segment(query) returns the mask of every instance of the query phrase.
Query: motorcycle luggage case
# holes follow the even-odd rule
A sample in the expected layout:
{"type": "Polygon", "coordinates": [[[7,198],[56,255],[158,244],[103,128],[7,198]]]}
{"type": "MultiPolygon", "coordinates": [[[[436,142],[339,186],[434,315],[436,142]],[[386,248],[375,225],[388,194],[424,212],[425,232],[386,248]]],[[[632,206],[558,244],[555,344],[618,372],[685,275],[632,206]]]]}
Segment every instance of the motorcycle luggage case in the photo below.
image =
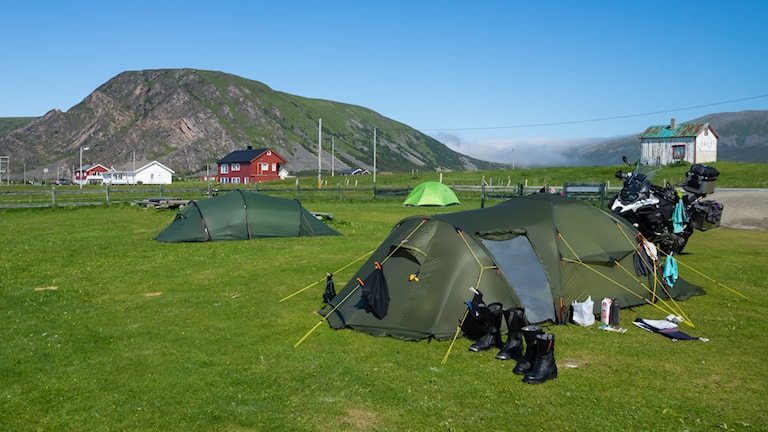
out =
{"type": "Polygon", "coordinates": [[[709,200],[707,201],[702,201],[694,205],[691,217],[689,222],[692,228],[703,231],[720,227],[720,224],[724,207],[723,205],[724,204],[709,200]]]}
{"type": "Polygon", "coordinates": [[[714,193],[717,177],[719,176],[719,172],[716,168],[698,164],[694,164],[686,174],[686,181],[683,187],[685,190],[691,193],[704,194],[709,194],[714,193]]]}

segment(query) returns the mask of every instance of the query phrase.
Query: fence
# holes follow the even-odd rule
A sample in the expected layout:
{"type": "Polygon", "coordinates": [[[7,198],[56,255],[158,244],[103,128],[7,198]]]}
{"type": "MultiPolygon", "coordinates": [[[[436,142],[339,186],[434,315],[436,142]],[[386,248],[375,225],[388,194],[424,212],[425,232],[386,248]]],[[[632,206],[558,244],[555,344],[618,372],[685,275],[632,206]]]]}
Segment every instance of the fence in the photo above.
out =
{"type": "MultiPolygon", "coordinates": [[[[196,200],[231,192],[237,189],[252,191],[272,196],[299,200],[303,202],[313,202],[334,201],[339,202],[404,201],[413,188],[364,186],[358,187],[341,186],[320,188],[296,185],[292,187],[276,187],[272,185],[266,186],[257,183],[238,188],[226,188],[209,186],[191,187],[160,185],[124,186],[107,185],[97,188],[91,186],[81,189],[70,186],[36,189],[0,190],[0,208],[14,208],[84,206],[136,203],[149,200],[196,200]]],[[[519,184],[501,186],[483,185],[478,186],[468,185],[453,185],[451,188],[460,200],[478,200],[483,208],[511,198],[533,193],[552,191],[550,185],[534,186],[519,184]]],[[[567,183],[557,191],[576,198],[592,201],[595,205],[604,206],[607,190],[605,184],[567,183]]]]}
{"type": "Polygon", "coordinates": [[[111,204],[126,204],[147,199],[151,197],[170,199],[174,198],[183,199],[199,199],[208,195],[204,188],[175,188],[170,191],[170,196],[163,185],[146,187],[120,187],[105,185],[97,189],[92,187],[81,189],[71,186],[55,187],[40,189],[16,189],[0,191],[0,208],[23,208],[46,207],[87,206],[111,204]]]}

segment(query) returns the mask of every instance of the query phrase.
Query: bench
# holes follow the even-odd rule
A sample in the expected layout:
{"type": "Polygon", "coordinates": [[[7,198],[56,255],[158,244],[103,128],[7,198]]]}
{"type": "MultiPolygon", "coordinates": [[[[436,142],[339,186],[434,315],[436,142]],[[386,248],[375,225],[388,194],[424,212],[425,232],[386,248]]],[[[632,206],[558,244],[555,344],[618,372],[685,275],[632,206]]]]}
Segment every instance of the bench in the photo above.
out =
{"type": "Polygon", "coordinates": [[[605,207],[606,192],[607,188],[605,183],[572,182],[568,182],[563,184],[563,192],[565,196],[572,197],[578,199],[589,201],[601,208],[605,207]]]}

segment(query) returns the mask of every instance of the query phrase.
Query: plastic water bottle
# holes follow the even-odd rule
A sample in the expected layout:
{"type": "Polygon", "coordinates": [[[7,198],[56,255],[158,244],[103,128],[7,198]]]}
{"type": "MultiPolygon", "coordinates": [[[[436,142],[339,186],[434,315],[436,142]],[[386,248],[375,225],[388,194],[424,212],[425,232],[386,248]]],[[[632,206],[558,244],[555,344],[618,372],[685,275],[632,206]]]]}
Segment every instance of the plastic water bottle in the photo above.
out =
{"type": "Polygon", "coordinates": [[[611,301],[610,310],[610,315],[609,324],[613,326],[618,326],[619,324],[620,309],[618,300],[614,296],[611,301]]]}

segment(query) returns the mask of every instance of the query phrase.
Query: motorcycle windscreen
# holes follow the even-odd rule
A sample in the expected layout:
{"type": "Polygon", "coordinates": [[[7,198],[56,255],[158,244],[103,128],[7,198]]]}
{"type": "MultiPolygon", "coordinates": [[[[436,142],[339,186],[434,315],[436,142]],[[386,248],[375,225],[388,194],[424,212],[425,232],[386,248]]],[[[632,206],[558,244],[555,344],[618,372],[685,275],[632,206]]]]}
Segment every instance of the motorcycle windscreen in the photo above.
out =
{"type": "MultiPolygon", "coordinates": [[[[554,322],[556,318],[552,293],[549,279],[527,236],[521,235],[505,240],[497,240],[481,239],[482,243],[493,256],[496,263],[506,277],[525,310],[526,319],[531,323],[538,323],[550,320],[554,322]]],[[[503,305],[507,308],[515,305],[503,305]]]]}

